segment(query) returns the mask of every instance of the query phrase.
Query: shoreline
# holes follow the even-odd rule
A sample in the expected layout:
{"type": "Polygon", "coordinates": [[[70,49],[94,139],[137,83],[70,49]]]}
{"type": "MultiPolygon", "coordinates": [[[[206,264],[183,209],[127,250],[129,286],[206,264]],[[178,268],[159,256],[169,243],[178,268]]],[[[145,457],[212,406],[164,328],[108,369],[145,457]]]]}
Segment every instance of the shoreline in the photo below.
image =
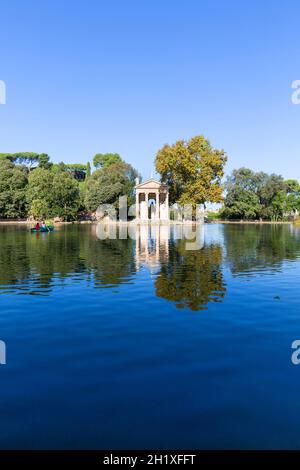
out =
{"type": "MultiPolygon", "coordinates": [[[[188,222],[174,221],[172,220],[158,223],[157,221],[149,222],[143,221],[137,222],[133,221],[112,221],[108,222],[100,221],[88,221],[56,222],[52,223],[56,226],[65,225],[72,225],[70,224],[79,225],[85,224],[89,225],[101,223],[102,224],[116,224],[121,225],[125,224],[148,225],[184,225],[207,224],[226,224],[245,225],[249,224],[254,225],[267,225],[274,224],[279,225],[283,224],[284,225],[293,224],[296,222],[290,221],[247,221],[241,220],[237,221],[221,220],[214,220],[206,222],[188,222]]],[[[0,225],[33,225],[37,222],[32,221],[22,220],[0,220],[0,225]]]]}
{"type": "Polygon", "coordinates": [[[207,222],[210,224],[212,223],[212,224],[216,223],[217,224],[227,224],[244,225],[248,224],[255,225],[260,225],[269,224],[267,225],[274,224],[283,224],[285,225],[290,224],[294,224],[294,222],[292,221],[247,221],[241,220],[237,221],[221,220],[215,220],[207,222]]]}

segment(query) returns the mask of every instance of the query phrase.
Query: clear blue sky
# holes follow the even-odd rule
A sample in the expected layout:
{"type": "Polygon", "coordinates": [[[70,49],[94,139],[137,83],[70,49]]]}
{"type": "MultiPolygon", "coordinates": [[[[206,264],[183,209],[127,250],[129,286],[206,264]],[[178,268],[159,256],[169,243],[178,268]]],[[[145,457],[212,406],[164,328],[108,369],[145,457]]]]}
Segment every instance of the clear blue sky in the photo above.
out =
{"type": "Polygon", "coordinates": [[[207,136],[215,147],[224,148],[228,154],[227,174],[232,168],[245,166],[300,179],[300,107],[291,104],[291,82],[300,78],[299,54],[300,42],[300,2],[295,0],[248,1],[218,0],[103,0],[69,1],[2,0],[0,6],[0,78],[7,84],[7,104],[0,107],[0,152],[32,151],[49,153],[54,161],[85,162],[98,152],[117,152],[141,171],[144,177],[149,177],[156,151],[164,144],[199,134],[207,136]]]}

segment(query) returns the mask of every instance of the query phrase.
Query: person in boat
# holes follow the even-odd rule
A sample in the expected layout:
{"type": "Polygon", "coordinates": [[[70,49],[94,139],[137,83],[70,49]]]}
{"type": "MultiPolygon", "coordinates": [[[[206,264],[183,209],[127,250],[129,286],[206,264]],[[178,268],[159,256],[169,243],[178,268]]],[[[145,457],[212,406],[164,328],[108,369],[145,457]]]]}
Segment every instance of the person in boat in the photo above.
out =
{"type": "Polygon", "coordinates": [[[45,221],[42,221],[41,229],[42,228],[43,229],[47,229],[47,227],[45,223],[45,221]]]}
{"type": "Polygon", "coordinates": [[[36,231],[37,230],[40,230],[40,224],[38,221],[35,226],[36,231]]]}

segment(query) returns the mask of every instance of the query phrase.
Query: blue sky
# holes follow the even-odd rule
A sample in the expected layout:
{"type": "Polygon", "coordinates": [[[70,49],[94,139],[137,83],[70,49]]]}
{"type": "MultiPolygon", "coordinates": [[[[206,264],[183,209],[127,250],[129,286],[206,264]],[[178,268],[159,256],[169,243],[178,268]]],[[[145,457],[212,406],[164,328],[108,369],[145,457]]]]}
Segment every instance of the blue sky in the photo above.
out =
{"type": "Polygon", "coordinates": [[[283,1],[184,0],[153,0],[65,1],[2,0],[0,6],[0,79],[7,83],[7,105],[0,105],[0,152],[32,151],[49,153],[54,161],[85,162],[98,152],[117,152],[141,171],[145,178],[150,176],[156,151],[164,144],[199,134],[207,136],[215,147],[224,148],[228,155],[227,173],[236,167],[245,166],[300,179],[300,107],[291,103],[291,82],[300,78],[299,53],[299,33],[300,1],[283,1]]]}

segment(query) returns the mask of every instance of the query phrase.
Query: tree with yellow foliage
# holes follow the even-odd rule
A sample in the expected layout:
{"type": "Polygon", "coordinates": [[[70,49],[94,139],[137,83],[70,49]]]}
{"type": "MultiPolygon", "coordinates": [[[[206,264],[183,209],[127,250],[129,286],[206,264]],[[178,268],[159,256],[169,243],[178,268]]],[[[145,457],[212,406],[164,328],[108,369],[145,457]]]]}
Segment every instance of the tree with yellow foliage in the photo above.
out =
{"type": "Polygon", "coordinates": [[[179,140],[173,145],[164,145],[157,153],[155,163],[156,171],[160,173],[162,182],[167,183],[169,187],[170,203],[176,202],[182,205],[187,204],[191,204],[194,208],[196,204],[204,204],[207,202],[219,202],[223,201],[222,192],[221,180],[224,174],[224,167],[227,160],[226,153],[222,150],[218,150],[213,148],[208,140],[203,135],[193,137],[189,141],[179,140]]]}

